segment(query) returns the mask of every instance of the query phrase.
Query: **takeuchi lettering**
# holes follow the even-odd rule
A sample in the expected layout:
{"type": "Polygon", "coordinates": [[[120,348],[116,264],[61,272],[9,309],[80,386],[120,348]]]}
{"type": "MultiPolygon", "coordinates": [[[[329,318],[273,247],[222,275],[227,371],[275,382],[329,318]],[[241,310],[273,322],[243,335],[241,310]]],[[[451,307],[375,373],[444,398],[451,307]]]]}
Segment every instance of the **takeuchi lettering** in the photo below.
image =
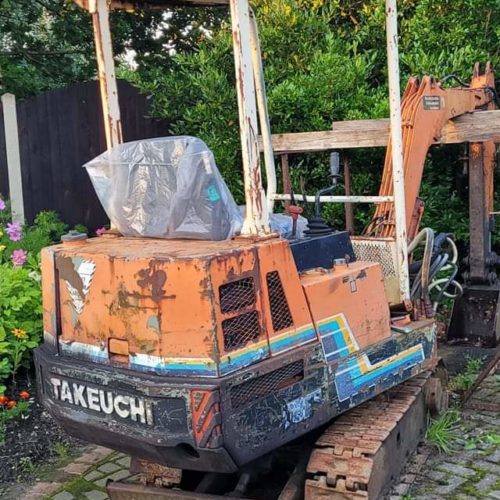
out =
{"type": "Polygon", "coordinates": [[[114,414],[123,419],[130,419],[135,422],[149,425],[153,425],[153,417],[151,404],[142,398],[131,396],[116,394],[112,391],[94,388],[85,385],[56,378],[50,378],[53,394],[55,399],[77,406],[99,412],[109,415],[114,414]]]}

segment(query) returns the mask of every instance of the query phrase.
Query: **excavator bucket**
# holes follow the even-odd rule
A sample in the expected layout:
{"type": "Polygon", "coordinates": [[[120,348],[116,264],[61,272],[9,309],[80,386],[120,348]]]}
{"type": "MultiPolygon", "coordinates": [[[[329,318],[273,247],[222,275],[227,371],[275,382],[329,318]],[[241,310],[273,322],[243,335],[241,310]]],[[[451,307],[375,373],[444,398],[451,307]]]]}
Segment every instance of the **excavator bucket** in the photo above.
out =
{"type": "Polygon", "coordinates": [[[448,333],[448,338],[452,340],[465,341],[479,344],[489,347],[494,347],[500,343],[500,323],[499,319],[500,313],[499,309],[500,287],[497,285],[492,286],[484,285],[477,285],[466,287],[461,298],[455,301],[453,311],[452,319],[448,333]]]}

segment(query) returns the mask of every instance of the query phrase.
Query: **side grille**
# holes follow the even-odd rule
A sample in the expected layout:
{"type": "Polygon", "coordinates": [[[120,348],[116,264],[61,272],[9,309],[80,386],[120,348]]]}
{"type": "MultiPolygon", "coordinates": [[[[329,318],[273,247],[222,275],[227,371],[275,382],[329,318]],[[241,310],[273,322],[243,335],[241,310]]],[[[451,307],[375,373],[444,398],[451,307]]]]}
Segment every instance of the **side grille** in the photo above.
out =
{"type": "Polygon", "coordinates": [[[253,276],[242,279],[225,284],[219,287],[219,299],[221,311],[223,313],[227,313],[245,308],[255,303],[256,297],[254,282],[253,276]]]}
{"type": "Polygon", "coordinates": [[[293,326],[293,321],[283,288],[279,274],[276,270],[266,274],[271,314],[274,333],[289,327],[293,326]]]}
{"type": "Polygon", "coordinates": [[[222,328],[224,339],[224,347],[226,351],[241,347],[250,341],[255,340],[259,337],[260,333],[259,317],[257,311],[252,311],[222,321],[222,328]]]}
{"type": "Polygon", "coordinates": [[[286,388],[303,379],[304,373],[303,360],[299,360],[266,374],[234,386],[230,390],[230,396],[231,404],[233,409],[239,408],[251,402],[269,395],[278,390],[286,388]]]}

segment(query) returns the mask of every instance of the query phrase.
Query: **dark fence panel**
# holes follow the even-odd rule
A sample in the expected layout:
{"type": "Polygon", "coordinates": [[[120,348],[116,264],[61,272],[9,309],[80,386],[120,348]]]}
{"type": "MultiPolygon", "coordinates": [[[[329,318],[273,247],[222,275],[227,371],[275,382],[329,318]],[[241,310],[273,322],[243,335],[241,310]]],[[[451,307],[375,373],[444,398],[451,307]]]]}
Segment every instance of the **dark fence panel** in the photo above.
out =
{"type": "MultiPolygon", "coordinates": [[[[107,218],[96,196],[87,174],[82,165],[106,150],[98,82],[91,81],[56,90],[43,93],[24,101],[18,101],[17,107],[24,200],[26,218],[30,223],[40,210],[56,210],[69,225],[81,223],[92,229],[107,223],[107,218]]],[[[168,126],[164,121],[148,118],[148,99],[127,82],[119,80],[118,84],[124,140],[129,141],[167,135],[168,126]]],[[[0,193],[8,194],[8,184],[6,163],[1,156],[5,156],[3,121],[0,133],[0,193]]]]}

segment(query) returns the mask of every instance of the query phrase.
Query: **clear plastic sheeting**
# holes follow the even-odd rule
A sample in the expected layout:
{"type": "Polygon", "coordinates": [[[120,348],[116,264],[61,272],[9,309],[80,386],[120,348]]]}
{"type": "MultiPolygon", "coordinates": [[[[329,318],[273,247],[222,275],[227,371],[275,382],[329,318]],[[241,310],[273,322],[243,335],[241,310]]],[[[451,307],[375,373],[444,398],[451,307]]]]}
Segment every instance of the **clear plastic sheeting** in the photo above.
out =
{"type": "Polygon", "coordinates": [[[276,213],[270,215],[270,226],[272,231],[280,234],[283,238],[290,239],[301,239],[305,237],[304,232],[308,227],[308,223],[307,219],[300,215],[298,216],[296,228],[296,233],[293,237],[293,220],[291,216],[287,214],[276,213]]]}
{"type": "MultiPolygon", "coordinates": [[[[300,215],[298,216],[295,235],[293,235],[293,220],[290,215],[282,213],[271,213],[269,221],[271,231],[279,234],[282,238],[289,239],[301,239],[307,237],[304,233],[308,228],[308,220],[304,217],[300,215]]],[[[246,206],[240,204],[239,208],[241,216],[244,217],[246,212],[246,206]]]]}
{"type": "Polygon", "coordinates": [[[234,200],[217,167],[212,153],[202,140],[187,136],[179,136],[143,140],[121,144],[95,158],[85,165],[97,194],[112,224],[125,236],[168,238],[183,238],[209,240],[222,240],[230,238],[241,230],[243,219],[234,200]]]}

